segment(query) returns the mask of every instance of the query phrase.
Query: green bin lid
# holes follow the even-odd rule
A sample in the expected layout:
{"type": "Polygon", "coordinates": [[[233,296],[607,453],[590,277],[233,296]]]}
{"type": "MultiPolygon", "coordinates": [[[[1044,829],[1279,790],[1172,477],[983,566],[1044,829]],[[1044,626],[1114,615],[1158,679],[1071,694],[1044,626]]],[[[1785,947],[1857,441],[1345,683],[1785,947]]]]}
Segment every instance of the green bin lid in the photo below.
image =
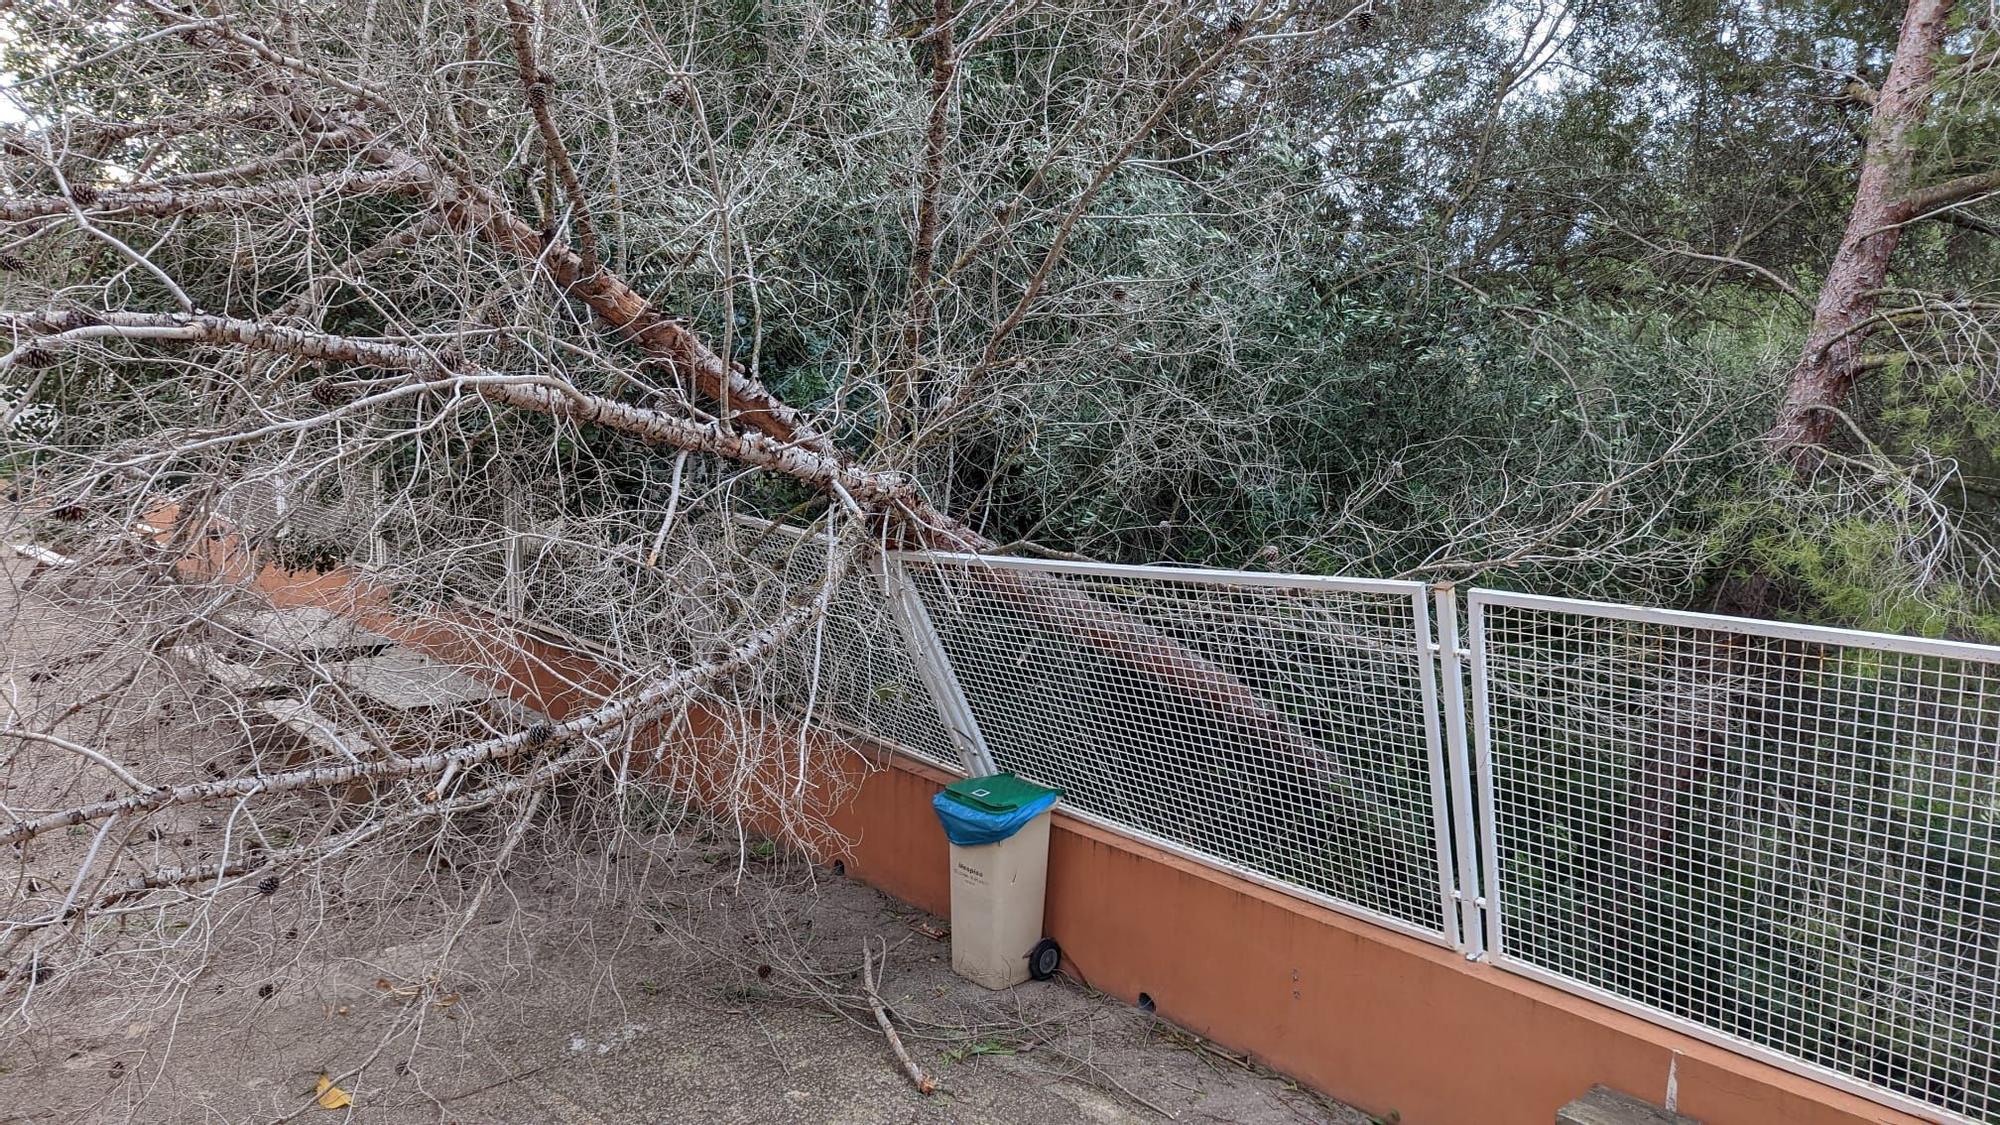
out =
{"type": "Polygon", "coordinates": [[[1009,771],[997,774],[964,779],[947,786],[945,791],[949,799],[966,806],[994,813],[1008,813],[1058,791],[1023,780],[1009,771]]]}

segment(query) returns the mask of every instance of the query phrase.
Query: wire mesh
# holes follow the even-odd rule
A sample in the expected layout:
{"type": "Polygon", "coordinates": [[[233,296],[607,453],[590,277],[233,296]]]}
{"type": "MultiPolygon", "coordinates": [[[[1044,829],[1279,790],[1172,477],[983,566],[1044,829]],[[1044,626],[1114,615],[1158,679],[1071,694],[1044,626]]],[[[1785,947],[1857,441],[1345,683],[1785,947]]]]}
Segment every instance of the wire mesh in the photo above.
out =
{"type": "Polygon", "coordinates": [[[331,470],[291,479],[274,474],[226,483],[215,496],[214,516],[246,537],[275,563],[302,568],[330,566],[365,558],[380,506],[367,480],[353,471],[331,470]]]}
{"type": "MultiPolygon", "coordinates": [[[[833,594],[823,621],[777,652],[763,673],[772,698],[821,727],[868,738],[953,773],[964,773],[960,752],[940,717],[939,708],[915,666],[907,640],[891,608],[878,567],[864,564],[845,575],[833,594]]],[[[750,542],[746,554],[764,564],[790,589],[817,584],[825,573],[825,546],[807,533],[780,525],[759,526],[745,521],[736,532],[750,542]]]]}
{"type": "Polygon", "coordinates": [[[1200,573],[1015,560],[999,564],[956,556],[903,555],[905,563],[997,766],[1063,789],[1071,806],[1205,857],[1441,941],[1452,941],[1440,869],[1441,768],[1428,666],[1426,597],[1416,584],[1289,582],[1275,575],[1200,579],[1200,573]]]}
{"type": "Polygon", "coordinates": [[[1482,756],[1495,946],[1502,964],[1529,966],[1931,1107],[1988,1120],[2000,1118],[1996,1025],[2000,1017],[2000,650],[1479,592],[1473,596],[1475,680],[1483,700],[1482,756]]]}
{"type": "MultiPolygon", "coordinates": [[[[544,526],[523,530],[474,516],[429,512],[423,521],[385,521],[390,560],[448,558],[451,564],[398,573],[398,594],[409,602],[473,603],[624,664],[635,655],[686,657],[687,638],[719,635],[735,624],[766,619],[785,602],[817,587],[825,573],[826,543],[801,528],[746,518],[701,518],[670,542],[657,567],[648,557],[647,528],[631,531],[616,545],[590,541],[585,529],[544,526]]],[[[874,565],[861,565],[842,578],[823,620],[770,655],[743,685],[746,701],[804,716],[822,728],[862,736],[949,771],[963,773],[959,752],[915,666],[874,565]]]]}

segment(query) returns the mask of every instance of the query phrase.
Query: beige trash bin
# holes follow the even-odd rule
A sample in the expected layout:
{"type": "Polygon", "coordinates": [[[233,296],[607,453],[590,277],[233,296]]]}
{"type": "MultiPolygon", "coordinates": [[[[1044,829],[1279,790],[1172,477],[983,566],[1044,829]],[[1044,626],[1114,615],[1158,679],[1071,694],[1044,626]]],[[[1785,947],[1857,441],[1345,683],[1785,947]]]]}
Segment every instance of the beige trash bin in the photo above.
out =
{"type": "MultiPolygon", "coordinates": [[[[1051,816],[1044,808],[1006,838],[990,844],[950,844],[952,969],[960,975],[989,989],[1001,989],[1052,973],[1061,956],[1052,943],[1042,943],[1048,850],[1051,816]],[[1040,965],[1031,964],[1031,954],[1036,954],[1040,965]]],[[[948,821],[967,810],[1005,818],[1009,810],[1046,802],[1054,792],[1005,774],[957,782],[938,798],[939,814],[948,821]]]]}

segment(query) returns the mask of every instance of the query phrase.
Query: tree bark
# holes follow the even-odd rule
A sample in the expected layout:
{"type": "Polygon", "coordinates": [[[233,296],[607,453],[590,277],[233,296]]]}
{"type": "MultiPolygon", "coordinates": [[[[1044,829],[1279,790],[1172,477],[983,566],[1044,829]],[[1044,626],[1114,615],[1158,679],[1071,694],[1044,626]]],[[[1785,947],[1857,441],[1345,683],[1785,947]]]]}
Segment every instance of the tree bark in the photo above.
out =
{"type": "Polygon", "coordinates": [[[1891,66],[1876,100],[1854,200],[1842,241],[1830,266],[1801,355],[1790,373],[1786,397],[1767,438],[1779,455],[1799,471],[1810,471],[1838,423],[1837,413],[1864,369],[1859,361],[1868,335],[1862,324],[1875,312],[1876,295],[1884,284],[1904,224],[1915,215],[1918,197],[1909,190],[1914,152],[1912,132],[1925,118],[1938,58],[1956,0],[1910,0],[1891,66]]]}
{"type": "Polygon", "coordinates": [[[931,108],[926,131],[917,220],[911,266],[908,320],[899,350],[902,370],[892,388],[891,406],[883,427],[883,438],[891,437],[901,427],[901,417],[913,399],[912,386],[922,377],[924,337],[933,305],[931,289],[951,92],[956,60],[952,25],[955,15],[952,0],[934,0],[932,59],[931,108]]]}

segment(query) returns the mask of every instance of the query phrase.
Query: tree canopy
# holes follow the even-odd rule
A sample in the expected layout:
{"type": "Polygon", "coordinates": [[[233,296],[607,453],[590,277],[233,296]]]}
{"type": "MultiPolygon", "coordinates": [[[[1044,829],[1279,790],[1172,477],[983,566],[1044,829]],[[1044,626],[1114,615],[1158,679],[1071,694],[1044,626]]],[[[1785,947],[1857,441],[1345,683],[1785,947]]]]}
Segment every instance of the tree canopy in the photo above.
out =
{"type": "MultiPolygon", "coordinates": [[[[1160,5],[1056,2],[827,4],[798,0],[685,4],[620,1],[566,6],[285,5],[15,4],[3,18],[16,126],[7,173],[22,197],[117,191],[247,193],[240,206],[108,213],[96,224],[131,255],[61,215],[17,216],[5,300],[172,310],[177,295],[204,312],[369,337],[481,329],[487,350],[528,354],[596,393],[634,393],[618,361],[548,350],[579,311],[539,295],[518,265],[441,237],[414,185],[362,184],[355,150],[271,115],[287,82],[367,119],[371,135],[484,192],[580,253],[819,425],[846,456],[911,478],[929,501],[991,537],[1096,557],[1458,578],[1932,631],[1990,632],[1986,541],[2000,428],[1991,332],[1997,257],[1990,189],[1911,218],[1868,317],[1863,377],[1822,442],[1838,456],[1800,473],[1759,440],[1771,429],[1848,217],[1905,11],[1889,3],[1533,3],[1160,5]],[[203,40],[255,41],[270,78],[204,66],[203,40]]],[[[560,495],[523,495],[515,521],[652,520],[669,476],[604,434],[511,434],[519,419],[455,437],[515,480],[561,471],[560,495]]],[[[1932,186],[1994,173],[1992,13],[1952,4],[1912,137],[1914,183],[1932,186]]],[[[119,384],[128,410],[107,409],[101,351],[8,384],[65,420],[41,461],[148,426],[179,375],[136,355],[119,384]]],[[[819,502],[792,486],[697,464],[692,477],[766,511],[819,502]]],[[[470,494],[438,479],[426,495],[470,494]]]]}

